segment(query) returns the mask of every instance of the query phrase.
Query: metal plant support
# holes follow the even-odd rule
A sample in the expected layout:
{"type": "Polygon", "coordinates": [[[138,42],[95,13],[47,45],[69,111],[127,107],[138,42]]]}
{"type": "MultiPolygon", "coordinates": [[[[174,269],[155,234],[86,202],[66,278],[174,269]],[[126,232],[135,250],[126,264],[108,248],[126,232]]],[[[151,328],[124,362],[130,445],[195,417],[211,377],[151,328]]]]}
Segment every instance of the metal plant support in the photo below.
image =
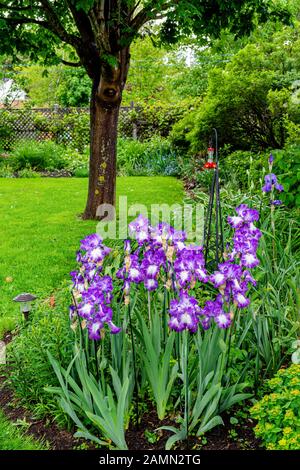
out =
{"type": "Polygon", "coordinates": [[[210,142],[208,163],[204,164],[204,168],[214,169],[209,198],[209,202],[205,218],[204,229],[204,235],[203,242],[205,262],[208,267],[214,268],[223,260],[224,246],[223,226],[221,205],[220,196],[219,168],[218,149],[218,134],[216,129],[214,128],[210,142]],[[213,163],[211,163],[212,159],[212,153],[213,155],[213,163]]]}

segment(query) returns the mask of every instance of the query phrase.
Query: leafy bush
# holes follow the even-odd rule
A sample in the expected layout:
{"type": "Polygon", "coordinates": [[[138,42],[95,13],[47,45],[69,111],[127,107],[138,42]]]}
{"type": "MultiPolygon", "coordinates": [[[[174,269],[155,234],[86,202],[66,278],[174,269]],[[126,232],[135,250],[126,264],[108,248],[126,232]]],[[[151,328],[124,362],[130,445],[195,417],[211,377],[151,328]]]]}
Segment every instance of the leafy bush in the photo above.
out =
{"type": "Polygon", "coordinates": [[[174,140],[195,152],[206,147],[212,128],[218,128],[220,147],[226,144],[237,150],[252,150],[257,151],[270,148],[283,148],[294,126],[298,126],[300,122],[300,117],[298,101],[294,99],[297,88],[295,84],[299,76],[299,22],[293,27],[286,27],[270,36],[267,41],[265,37],[255,43],[247,45],[242,49],[224,66],[215,67],[210,71],[207,92],[197,111],[192,112],[192,116],[185,115],[182,121],[175,125],[172,134],[174,140]]]}
{"type": "MultiPolygon", "coordinates": [[[[89,146],[86,146],[82,152],[78,152],[80,151],[71,147],[65,147],[63,153],[64,165],[64,169],[68,170],[76,176],[78,175],[74,174],[78,171],[84,170],[88,168],[89,156],[89,146]]],[[[87,170],[85,176],[88,176],[87,170]]]]}
{"type": "Polygon", "coordinates": [[[22,170],[26,168],[30,168],[38,171],[45,170],[52,170],[64,168],[63,147],[60,146],[51,141],[36,142],[31,140],[19,142],[12,152],[11,161],[15,170],[22,170]]]}
{"type": "Polygon", "coordinates": [[[285,205],[292,207],[300,207],[300,145],[293,145],[280,150],[274,151],[275,160],[274,163],[274,168],[280,175],[280,181],[283,185],[285,191],[279,195],[285,205]]]}
{"type": "Polygon", "coordinates": [[[264,174],[268,172],[268,153],[263,153],[237,150],[237,151],[228,154],[228,152],[221,152],[220,161],[220,168],[224,170],[224,175],[225,181],[234,182],[239,189],[243,191],[251,191],[251,193],[261,193],[261,190],[264,174]]]}
{"type": "Polygon", "coordinates": [[[173,125],[184,116],[184,114],[192,107],[188,101],[186,102],[180,102],[180,104],[168,104],[161,102],[156,102],[155,105],[151,104],[144,105],[125,112],[120,112],[119,129],[119,133],[121,137],[131,138],[133,134],[134,125],[137,125],[137,135],[140,140],[149,140],[154,134],[163,137],[168,136],[173,125]]]}
{"type": "Polygon", "coordinates": [[[137,140],[120,138],[118,141],[117,166],[118,172],[123,175],[130,176],[144,176],[163,175],[170,176],[178,174],[177,154],[167,139],[156,136],[151,139],[142,142],[137,140]]]}
{"type": "Polygon", "coordinates": [[[69,292],[61,289],[56,295],[57,307],[51,307],[49,302],[42,304],[33,315],[31,321],[12,342],[8,347],[8,363],[10,370],[10,381],[18,397],[24,400],[28,405],[35,405],[35,411],[39,408],[45,413],[53,412],[59,415],[57,404],[55,400],[49,400],[49,396],[44,389],[45,386],[53,386],[57,385],[57,380],[52,368],[48,360],[47,351],[50,351],[53,356],[63,364],[68,364],[70,359],[71,350],[72,334],[68,320],[68,316],[62,313],[63,306],[68,302],[69,292]]]}
{"type": "Polygon", "coordinates": [[[1,177],[6,178],[10,178],[14,176],[14,171],[11,165],[10,165],[6,163],[1,165],[0,166],[0,179],[1,177]]]}
{"type": "Polygon", "coordinates": [[[74,177],[83,178],[88,177],[89,175],[89,168],[86,166],[81,166],[83,167],[78,167],[78,168],[74,170],[73,175],[74,177]]]}
{"type": "Polygon", "coordinates": [[[265,446],[270,450],[300,450],[300,365],[294,365],[288,368],[279,370],[275,377],[267,382],[267,386],[271,393],[265,396],[251,408],[250,412],[253,418],[257,419],[258,423],[254,429],[256,436],[261,438],[265,446]]]}
{"type": "Polygon", "coordinates": [[[18,177],[23,178],[39,178],[41,175],[37,172],[33,170],[29,167],[27,167],[19,171],[18,172],[18,177]]]}

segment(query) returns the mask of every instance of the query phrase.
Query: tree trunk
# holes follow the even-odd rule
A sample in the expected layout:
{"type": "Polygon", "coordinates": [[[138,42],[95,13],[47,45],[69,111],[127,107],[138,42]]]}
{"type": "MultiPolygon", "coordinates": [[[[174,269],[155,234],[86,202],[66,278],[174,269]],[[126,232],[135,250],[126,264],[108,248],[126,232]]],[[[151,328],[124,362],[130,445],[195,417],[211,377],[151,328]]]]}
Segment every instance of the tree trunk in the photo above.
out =
{"type": "Polygon", "coordinates": [[[106,106],[98,99],[97,89],[93,85],[90,110],[90,123],[91,127],[90,134],[90,152],[89,175],[89,183],[87,203],[83,218],[86,219],[97,219],[97,208],[103,203],[115,205],[116,177],[116,156],[117,128],[120,105],[106,106]]]}
{"type": "Polygon", "coordinates": [[[127,76],[129,64],[129,49],[124,49],[120,56],[120,60],[115,67],[107,65],[102,67],[101,73],[101,77],[94,80],[91,94],[90,113],[90,153],[88,197],[85,211],[83,215],[83,219],[99,219],[97,212],[98,207],[104,204],[109,204],[115,206],[116,184],[116,157],[117,135],[118,120],[123,88],[124,88],[127,76]]]}

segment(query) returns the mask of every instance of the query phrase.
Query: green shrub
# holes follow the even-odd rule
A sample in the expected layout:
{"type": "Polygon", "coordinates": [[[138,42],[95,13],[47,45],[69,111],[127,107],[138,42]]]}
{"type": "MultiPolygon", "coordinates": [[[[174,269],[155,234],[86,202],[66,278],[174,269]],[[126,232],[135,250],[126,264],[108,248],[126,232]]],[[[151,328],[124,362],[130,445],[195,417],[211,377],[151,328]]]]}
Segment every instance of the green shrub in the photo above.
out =
{"type": "Polygon", "coordinates": [[[66,147],[63,152],[64,165],[64,169],[69,171],[75,176],[79,176],[75,173],[85,173],[84,176],[88,176],[88,172],[87,167],[88,169],[89,155],[89,146],[86,146],[82,153],[75,149],[71,147],[66,147]]]}
{"type": "Polygon", "coordinates": [[[300,207],[300,144],[296,145],[292,145],[281,150],[274,151],[274,155],[275,159],[274,164],[274,172],[280,176],[280,181],[283,185],[285,191],[279,195],[284,204],[290,207],[300,207]]]}
{"type": "Polygon", "coordinates": [[[121,112],[119,122],[119,135],[124,138],[132,138],[134,126],[135,124],[137,127],[137,133],[140,140],[150,140],[154,134],[163,137],[167,137],[174,124],[181,119],[191,106],[189,101],[185,102],[182,101],[178,104],[168,104],[161,102],[139,106],[128,111],[121,112]]]}
{"type": "Polygon", "coordinates": [[[225,173],[225,177],[228,181],[232,181],[234,179],[238,186],[238,188],[244,191],[248,191],[252,189],[257,192],[261,192],[262,183],[264,175],[268,170],[268,153],[257,153],[249,151],[243,151],[239,150],[228,154],[221,155],[220,160],[220,167],[224,169],[225,173]]]}
{"type": "Polygon", "coordinates": [[[11,165],[10,165],[6,163],[1,165],[0,166],[0,178],[9,178],[14,177],[14,171],[11,165]]]}
{"type": "Polygon", "coordinates": [[[89,170],[87,166],[81,166],[83,167],[79,167],[73,172],[73,176],[80,178],[84,178],[89,176],[89,170]]]}
{"type": "Polygon", "coordinates": [[[45,170],[57,170],[64,168],[63,147],[58,145],[51,141],[36,142],[28,140],[26,141],[19,142],[13,150],[11,160],[13,167],[17,170],[21,170],[26,168],[30,168],[38,171],[45,170]]]}
{"type": "Polygon", "coordinates": [[[67,306],[70,302],[68,291],[63,290],[56,293],[56,307],[51,307],[50,302],[45,302],[36,310],[31,319],[29,324],[23,328],[8,347],[8,365],[10,369],[10,381],[18,397],[24,400],[27,405],[34,405],[35,411],[40,408],[45,413],[53,412],[57,414],[58,407],[56,403],[44,389],[44,387],[57,385],[57,380],[52,368],[48,361],[47,351],[50,351],[53,356],[62,363],[66,365],[70,362],[72,347],[72,331],[70,328],[69,319],[65,312],[67,306]]]}
{"type": "Polygon", "coordinates": [[[162,175],[171,176],[179,174],[177,159],[177,155],[175,151],[172,147],[169,141],[158,136],[156,136],[151,139],[142,142],[137,140],[120,138],[118,141],[117,166],[118,172],[123,175],[130,176],[147,176],[162,175]]]}
{"type": "Polygon", "coordinates": [[[300,450],[300,365],[294,365],[288,368],[279,370],[275,377],[268,381],[267,384],[272,393],[266,395],[252,407],[250,411],[253,418],[257,419],[258,423],[254,429],[257,437],[261,438],[267,449],[272,450],[300,450]]]}
{"type": "Polygon", "coordinates": [[[18,177],[21,178],[39,178],[41,175],[37,172],[33,170],[29,167],[27,167],[19,171],[18,172],[18,177]]]}

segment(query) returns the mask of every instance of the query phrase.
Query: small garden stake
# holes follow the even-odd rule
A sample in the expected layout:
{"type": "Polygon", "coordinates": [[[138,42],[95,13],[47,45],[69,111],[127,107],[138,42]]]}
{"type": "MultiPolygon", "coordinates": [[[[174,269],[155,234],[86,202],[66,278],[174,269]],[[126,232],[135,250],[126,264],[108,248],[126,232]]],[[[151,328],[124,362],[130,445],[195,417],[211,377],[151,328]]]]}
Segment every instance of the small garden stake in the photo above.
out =
{"type": "MultiPolygon", "coordinates": [[[[210,146],[208,149],[208,159],[203,168],[204,170],[214,169],[210,192],[208,208],[206,214],[204,226],[204,234],[203,241],[205,262],[207,266],[210,251],[215,251],[215,259],[210,261],[208,264],[213,268],[218,266],[219,262],[223,259],[224,247],[223,224],[220,197],[219,170],[218,145],[218,136],[217,131],[214,127],[213,131],[214,133],[215,147],[210,146]],[[215,243],[212,242],[212,231],[213,217],[215,220],[215,243]]],[[[213,142],[213,137],[210,141],[213,142]]]]}

